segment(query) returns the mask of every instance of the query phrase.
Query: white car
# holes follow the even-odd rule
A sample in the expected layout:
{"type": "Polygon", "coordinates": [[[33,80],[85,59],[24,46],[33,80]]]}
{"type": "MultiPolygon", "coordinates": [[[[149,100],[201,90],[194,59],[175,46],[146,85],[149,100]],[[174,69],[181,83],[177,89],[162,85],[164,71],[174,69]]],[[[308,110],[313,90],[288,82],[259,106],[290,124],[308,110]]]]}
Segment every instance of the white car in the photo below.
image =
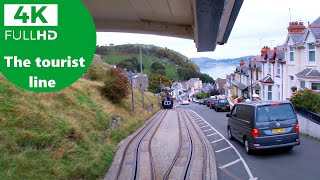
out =
{"type": "Polygon", "coordinates": [[[182,105],[189,105],[189,101],[187,100],[182,100],[182,105]]]}

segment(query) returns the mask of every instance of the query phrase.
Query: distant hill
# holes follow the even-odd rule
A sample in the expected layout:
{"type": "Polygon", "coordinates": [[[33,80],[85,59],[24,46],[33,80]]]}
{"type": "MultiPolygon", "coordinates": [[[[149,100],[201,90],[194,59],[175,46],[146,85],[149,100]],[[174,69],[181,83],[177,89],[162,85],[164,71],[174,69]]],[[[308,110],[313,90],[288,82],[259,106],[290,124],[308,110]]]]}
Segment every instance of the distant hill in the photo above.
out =
{"type": "Polygon", "coordinates": [[[186,69],[184,68],[190,69],[195,72],[200,74],[200,68],[188,58],[180,53],[169,49],[156,46],[152,45],[126,44],[125,45],[101,46],[97,46],[96,53],[100,55],[107,63],[112,64],[118,64],[129,59],[136,58],[139,60],[140,48],[141,45],[142,56],[144,69],[144,73],[150,75],[153,73],[151,67],[152,63],[156,62],[160,62],[166,67],[165,72],[167,76],[171,79],[175,81],[185,79],[178,74],[178,69],[186,69]]]}
{"type": "Polygon", "coordinates": [[[239,64],[241,60],[245,60],[243,61],[248,62],[248,59],[255,57],[256,56],[245,56],[243,57],[236,58],[220,59],[214,59],[205,57],[197,58],[190,58],[191,60],[201,68],[201,67],[210,66],[221,65],[225,64],[230,65],[235,65],[239,64]]]}

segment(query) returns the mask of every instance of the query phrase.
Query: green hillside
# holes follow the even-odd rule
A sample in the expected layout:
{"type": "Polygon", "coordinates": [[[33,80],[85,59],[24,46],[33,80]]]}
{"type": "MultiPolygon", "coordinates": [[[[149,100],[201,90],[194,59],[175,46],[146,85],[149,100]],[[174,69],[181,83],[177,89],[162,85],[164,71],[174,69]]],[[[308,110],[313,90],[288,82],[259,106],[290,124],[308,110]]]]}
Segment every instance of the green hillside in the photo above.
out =
{"type": "MultiPolygon", "coordinates": [[[[154,113],[159,109],[155,105],[152,113],[142,109],[140,93],[135,90],[135,113],[131,113],[131,102],[129,97],[122,103],[118,105],[114,105],[101,96],[100,90],[103,83],[81,79],[69,87],[54,93],[37,93],[26,91],[15,86],[8,82],[4,76],[0,73],[0,179],[102,179],[105,175],[112,162],[113,157],[119,142],[139,127],[154,113]],[[121,118],[121,123],[119,127],[110,130],[111,121],[117,116],[121,118]]],[[[157,100],[156,96],[150,93],[146,93],[144,101],[148,104],[156,104],[157,100]]]]}
{"type": "Polygon", "coordinates": [[[96,52],[98,54],[102,56],[105,61],[111,64],[117,64],[121,62],[129,59],[134,58],[140,59],[140,47],[141,47],[143,63],[145,69],[144,72],[149,75],[152,75],[153,72],[151,68],[152,63],[156,62],[160,62],[165,66],[165,70],[166,76],[175,81],[178,80],[185,80],[190,77],[184,77],[183,73],[179,73],[179,69],[187,69],[200,75],[200,71],[197,65],[196,65],[190,60],[185,56],[179,53],[169,49],[159,47],[152,45],[125,44],[127,45],[107,46],[98,46],[96,52]]]}
{"type": "MultiPolygon", "coordinates": [[[[165,71],[167,76],[173,80],[175,80],[175,81],[180,79],[178,73],[177,75],[177,71],[176,64],[170,61],[163,61],[162,59],[155,57],[147,55],[142,55],[143,63],[145,69],[146,70],[142,71],[150,76],[152,73],[151,67],[152,63],[156,62],[160,62],[166,67],[165,71]]],[[[140,55],[134,54],[110,54],[112,55],[107,55],[101,56],[110,64],[116,64],[127,59],[134,58],[132,57],[140,58],[140,55]]]]}

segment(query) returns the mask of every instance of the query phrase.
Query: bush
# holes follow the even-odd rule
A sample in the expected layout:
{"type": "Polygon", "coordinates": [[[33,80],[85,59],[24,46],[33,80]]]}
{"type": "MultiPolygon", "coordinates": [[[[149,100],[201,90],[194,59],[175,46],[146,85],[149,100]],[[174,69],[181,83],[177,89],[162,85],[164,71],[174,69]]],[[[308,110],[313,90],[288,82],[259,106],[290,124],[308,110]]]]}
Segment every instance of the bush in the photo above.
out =
{"type": "Polygon", "coordinates": [[[291,101],[295,107],[314,112],[320,112],[320,95],[313,91],[309,89],[305,88],[306,89],[299,90],[291,99],[291,101]]]}
{"type": "Polygon", "coordinates": [[[207,93],[203,92],[202,93],[196,94],[197,99],[203,99],[207,97],[207,93]]]}
{"type": "Polygon", "coordinates": [[[87,71],[84,77],[93,81],[103,81],[106,76],[107,70],[111,68],[110,67],[107,63],[101,62],[92,62],[92,63],[90,67],[87,71]]]}
{"type": "Polygon", "coordinates": [[[104,97],[108,98],[111,102],[115,103],[119,103],[128,96],[129,92],[129,79],[124,75],[122,70],[118,68],[114,68],[116,69],[111,69],[106,73],[107,75],[104,81],[104,85],[102,88],[102,93],[104,97]]]}

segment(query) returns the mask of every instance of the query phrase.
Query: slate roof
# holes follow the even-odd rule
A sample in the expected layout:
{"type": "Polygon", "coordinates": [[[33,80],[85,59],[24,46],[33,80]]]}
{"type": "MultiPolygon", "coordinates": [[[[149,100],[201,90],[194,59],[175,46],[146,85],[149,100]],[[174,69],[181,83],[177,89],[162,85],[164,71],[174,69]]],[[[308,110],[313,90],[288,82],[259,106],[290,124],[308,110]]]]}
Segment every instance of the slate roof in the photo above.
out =
{"type": "Polygon", "coordinates": [[[273,84],[274,82],[271,77],[272,76],[267,75],[269,76],[266,76],[260,80],[260,82],[265,83],[269,83],[273,84]]]}
{"type": "Polygon", "coordinates": [[[320,79],[320,71],[318,69],[314,68],[306,68],[300,72],[296,74],[296,76],[309,77],[319,77],[320,79]]]}
{"type": "Polygon", "coordinates": [[[237,87],[241,90],[243,91],[244,90],[249,87],[247,87],[247,86],[237,81],[231,81],[231,85],[232,84],[237,87]]]}
{"type": "Polygon", "coordinates": [[[256,68],[259,70],[262,70],[262,62],[257,62],[251,61],[249,65],[251,65],[251,67],[256,68]]]}
{"type": "Polygon", "coordinates": [[[289,33],[288,35],[290,36],[294,44],[298,44],[300,42],[304,35],[304,33],[289,33]]]}
{"type": "Polygon", "coordinates": [[[285,59],[285,55],[284,51],[278,50],[276,52],[276,58],[279,59],[283,59],[281,60],[285,59]]]}
{"type": "Polygon", "coordinates": [[[274,55],[274,51],[271,51],[267,52],[267,55],[270,60],[271,57],[272,59],[274,55]]]}
{"type": "Polygon", "coordinates": [[[320,28],[320,17],[318,17],[315,21],[310,24],[310,26],[319,26],[320,28]]]}
{"type": "Polygon", "coordinates": [[[315,38],[316,39],[320,39],[320,27],[309,27],[311,33],[312,33],[315,38]]]}
{"type": "Polygon", "coordinates": [[[254,82],[252,86],[254,89],[261,89],[261,87],[259,83],[260,82],[254,82]]]}

